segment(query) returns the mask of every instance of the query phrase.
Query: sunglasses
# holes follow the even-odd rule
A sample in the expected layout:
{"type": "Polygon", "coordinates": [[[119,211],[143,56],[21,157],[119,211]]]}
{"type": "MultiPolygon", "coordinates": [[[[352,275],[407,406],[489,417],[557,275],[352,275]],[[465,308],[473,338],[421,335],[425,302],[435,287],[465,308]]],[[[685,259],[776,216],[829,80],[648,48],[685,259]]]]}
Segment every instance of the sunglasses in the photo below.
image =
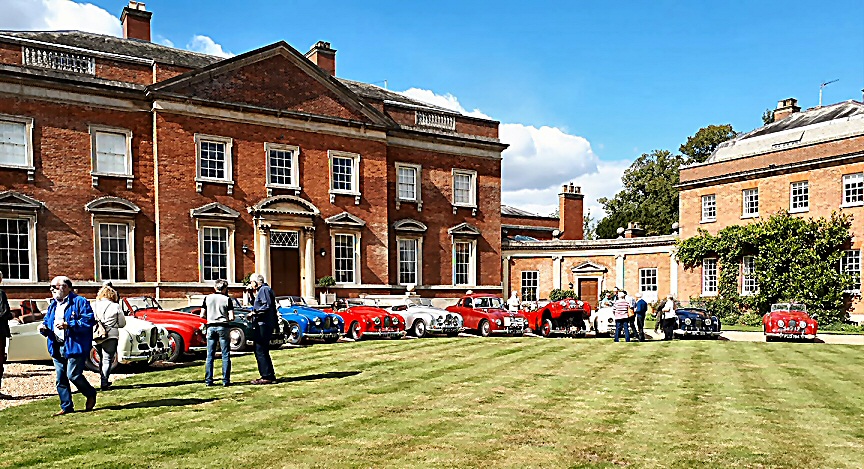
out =
{"type": "Polygon", "coordinates": [[[62,289],[62,286],[58,286],[52,285],[48,288],[52,291],[54,291],[62,289]]]}

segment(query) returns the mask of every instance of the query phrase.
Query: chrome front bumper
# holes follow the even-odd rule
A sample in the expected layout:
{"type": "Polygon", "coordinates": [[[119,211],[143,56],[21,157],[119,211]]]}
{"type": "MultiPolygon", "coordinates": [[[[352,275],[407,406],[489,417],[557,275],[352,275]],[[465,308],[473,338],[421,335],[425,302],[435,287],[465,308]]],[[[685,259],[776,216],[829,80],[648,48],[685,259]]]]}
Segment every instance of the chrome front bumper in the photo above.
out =
{"type": "Polygon", "coordinates": [[[431,325],[427,328],[427,332],[439,334],[444,334],[457,333],[462,332],[463,328],[456,326],[431,326],[431,325]]]}
{"type": "Polygon", "coordinates": [[[720,336],[722,332],[716,331],[711,331],[689,330],[677,329],[673,331],[676,335],[695,336],[720,336]]]}
{"type": "Polygon", "coordinates": [[[369,332],[363,332],[362,337],[390,338],[401,338],[405,336],[406,332],[404,331],[387,331],[383,332],[379,331],[371,331],[369,332]]]}
{"type": "Polygon", "coordinates": [[[805,339],[812,340],[816,338],[816,334],[807,334],[788,332],[783,332],[781,333],[765,333],[766,337],[778,338],[793,339],[805,339]]]}
{"type": "Polygon", "coordinates": [[[308,333],[303,335],[303,337],[313,338],[317,339],[338,338],[340,337],[340,334],[337,332],[333,333],[308,333]]]}

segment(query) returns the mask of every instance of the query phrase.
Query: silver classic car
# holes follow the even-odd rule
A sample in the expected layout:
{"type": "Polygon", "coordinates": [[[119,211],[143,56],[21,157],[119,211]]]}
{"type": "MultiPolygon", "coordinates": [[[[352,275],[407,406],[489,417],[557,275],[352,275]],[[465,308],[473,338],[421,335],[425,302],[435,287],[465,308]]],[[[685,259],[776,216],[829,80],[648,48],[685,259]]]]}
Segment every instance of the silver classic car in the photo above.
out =
{"type": "Polygon", "coordinates": [[[390,311],[404,318],[408,334],[421,339],[429,334],[445,334],[452,337],[463,331],[463,319],[461,315],[425,304],[423,300],[418,298],[406,298],[403,303],[390,307],[390,311]]]}

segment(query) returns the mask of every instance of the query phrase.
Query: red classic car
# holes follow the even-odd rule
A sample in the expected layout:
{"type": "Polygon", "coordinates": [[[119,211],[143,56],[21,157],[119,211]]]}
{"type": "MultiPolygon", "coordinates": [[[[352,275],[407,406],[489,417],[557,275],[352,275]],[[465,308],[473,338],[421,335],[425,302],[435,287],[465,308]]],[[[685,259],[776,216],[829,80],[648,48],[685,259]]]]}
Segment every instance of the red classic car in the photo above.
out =
{"type": "Polygon", "coordinates": [[[154,298],[145,296],[146,297],[126,297],[121,300],[121,306],[125,315],[148,321],[165,328],[168,332],[168,339],[170,350],[168,361],[178,362],[183,354],[196,351],[206,350],[206,341],[202,329],[206,321],[199,316],[188,313],[164,310],[154,298]]]}
{"type": "Polygon", "coordinates": [[[591,317],[591,308],[589,304],[572,298],[568,298],[549,303],[535,310],[529,311],[519,311],[526,317],[529,327],[537,334],[547,337],[557,334],[564,334],[568,336],[583,336],[587,333],[585,320],[591,317]]]}
{"type": "Polygon", "coordinates": [[[802,304],[788,303],[781,303],[771,305],[771,311],[763,316],[763,331],[768,342],[777,339],[806,339],[815,341],[818,327],[818,323],[807,314],[806,309],[806,305],[802,304]]]}
{"type": "Polygon", "coordinates": [[[445,308],[449,311],[462,315],[465,329],[476,330],[479,335],[485,337],[492,333],[499,333],[517,335],[523,334],[527,326],[527,321],[524,315],[520,313],[513,313],[507,310],[502,298],[489,294],[468,294],[459,300],[456,305],[445,308]]]}
{"type": "Polygon", "coordinates": [[[337,300],[332,307],[322,310],[327,313],[337,314],[343,319],[345,335],[354,340],[358,340],[365,337],[390,338],[401,338],[405,336],[405,324],[403,318],[399,315],[377,307],[351,303],[345,300],[337,300]]]}

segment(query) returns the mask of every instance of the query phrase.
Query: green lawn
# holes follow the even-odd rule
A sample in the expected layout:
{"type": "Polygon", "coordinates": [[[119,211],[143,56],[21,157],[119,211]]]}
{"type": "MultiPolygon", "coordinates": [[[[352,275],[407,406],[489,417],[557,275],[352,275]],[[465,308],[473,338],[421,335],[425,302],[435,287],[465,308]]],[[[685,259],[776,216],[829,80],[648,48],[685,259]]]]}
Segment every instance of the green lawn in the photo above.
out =
{"type": "MultiPolygon", "coordinates": [[[[273,352],[280,383],[272,386],[203,387],[201,365],[141,374],[117,383],[117,389],[101,394],[96,412],[51,418],[58,407],[56,398],[0,411],[0,467],[28,466],[97,467],[464,467],[610,467],[627,464],[637,467],[861,467],[864,456],[864,347],[798,343],[741,343],[721,341],[686,341],[613,344],[609,339],[473,338],[434,338],[422,340],[380,341],[326,345],[273,352]]],[[[234,378],[237,383],[256,378],[254,356],[234,357],[234,378]]],[[[83,399],[76,394],[76,404],[83,407],[83,399]]]]}

